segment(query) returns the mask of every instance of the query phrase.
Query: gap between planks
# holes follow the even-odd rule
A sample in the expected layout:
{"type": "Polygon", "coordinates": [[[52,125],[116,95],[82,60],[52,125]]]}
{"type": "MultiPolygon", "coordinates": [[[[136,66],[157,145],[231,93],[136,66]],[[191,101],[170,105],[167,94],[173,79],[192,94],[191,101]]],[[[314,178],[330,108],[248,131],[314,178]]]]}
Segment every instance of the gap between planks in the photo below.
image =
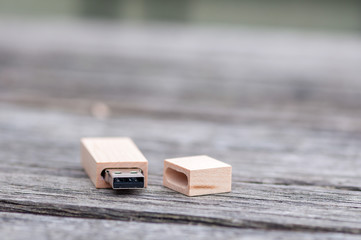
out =
{"type": "Polygon", "coordinates": [[[281,230],[285,231],[316,232],[346,233],[349,234],[361,234],[361,228],[343,227],[332,227],[310,226],[298,224],[282,224],[250,220],[238,220],[234,221],[226,219],[185,215],[153,212],[135,211],[114,209],[83,206],[64,205],[62,204],[39,203],[28,201],[17,201],[0,199],[0,212],[7,212],[33,214],[39,215],[65,217],[69,217],[91,219],[97,219],[140,222],[157,223],[168,223],[179,224],[196,225],[213,226],[231,228],[242,228],[264,230],[281,230]]]}

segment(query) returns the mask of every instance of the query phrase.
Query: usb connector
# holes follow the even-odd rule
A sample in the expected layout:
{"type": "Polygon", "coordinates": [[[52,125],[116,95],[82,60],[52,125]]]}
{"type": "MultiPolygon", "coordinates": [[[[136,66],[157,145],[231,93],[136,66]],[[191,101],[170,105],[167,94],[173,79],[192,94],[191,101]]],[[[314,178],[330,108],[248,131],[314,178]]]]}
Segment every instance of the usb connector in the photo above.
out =
{"type": "Polygon", "coordinates": [[[120,168],[118,169],[105,169],[105,175],[104,177],[105,181],[111,185],[113,189],[129,189],[140,188],[144,188],[144,176],[141,169],[135,168],[128,169],[124,168],[120,168]]]}

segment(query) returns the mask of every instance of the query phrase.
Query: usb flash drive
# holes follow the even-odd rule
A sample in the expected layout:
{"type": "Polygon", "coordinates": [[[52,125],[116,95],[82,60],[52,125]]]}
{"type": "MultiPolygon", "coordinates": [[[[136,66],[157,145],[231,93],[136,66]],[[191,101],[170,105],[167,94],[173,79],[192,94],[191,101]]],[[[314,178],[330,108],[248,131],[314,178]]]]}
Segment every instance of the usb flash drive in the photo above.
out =
{"type": "Polygon", "coordinates": [[[148,161],[130,138],[83,138],[81,141],[81,154],[82,164],[86,172],[96,188],[130,189],[135,188],[143,188],[147,187],[148,167],[148,161]]]}

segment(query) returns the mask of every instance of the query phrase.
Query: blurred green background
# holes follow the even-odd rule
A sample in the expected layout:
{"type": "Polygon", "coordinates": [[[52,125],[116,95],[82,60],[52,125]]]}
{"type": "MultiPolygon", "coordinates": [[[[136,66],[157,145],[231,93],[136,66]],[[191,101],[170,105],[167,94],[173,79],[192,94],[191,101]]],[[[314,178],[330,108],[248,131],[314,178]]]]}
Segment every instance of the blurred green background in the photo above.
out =
{"type": "Polygon", "coordinates": [[[220,25],[234,25],[290,28],[361,32],[361,1],[355,0],[236,0],[225,0],[221,1],[211,0],[109,0],[102,1],[94,0],[28,0],[24,1],[0,0],[0,13],[1,17],[41,18],[45,17],[58,18],[97,18],[117,21],[121,20],[133,22],[171,22],[191,24],[220,25]]]}

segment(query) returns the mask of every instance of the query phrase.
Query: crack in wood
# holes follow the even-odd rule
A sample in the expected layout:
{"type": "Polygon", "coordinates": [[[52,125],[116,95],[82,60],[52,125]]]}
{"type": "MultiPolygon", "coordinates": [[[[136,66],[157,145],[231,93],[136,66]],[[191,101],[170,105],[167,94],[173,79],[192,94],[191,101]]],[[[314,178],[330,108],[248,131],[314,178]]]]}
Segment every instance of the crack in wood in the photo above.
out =
{"type": "Polygon", "coordinates": [[[160,223],[196,225],[213,226],[231,228],[242,228],[247,229],[270,230],[296,231],[305,232],[325,232],[336,233],[361,234],[361,228],[341,227],[331,227],[302,225],[285,223],[276,223],[263,221],[245,220],[235,220],[220,218],[205,217],[167,213],[136,211],[117,209],[103,208],[84,206],[79,206],[58,204],[42,203],[27,201],[0,200],[0,212],[6,212],[21,213],[52,216],[80,218],[109,220],[160,223]]]}
{"type": "Polygon", "coordinates": [[[274,182],[253,181],[237,181],[240,183],[258,184],[263,185],[271,184],[272,185],[292,186],[310,186],[321,187],[325,188],[341,190],[354,191],[361,191],[361,187],[351,186],[341,186],[326,184],[314,182],[309,182],[297,180],[287,179],[282,179],[279,181],[276,179],[274,179],[274,182]]]}

